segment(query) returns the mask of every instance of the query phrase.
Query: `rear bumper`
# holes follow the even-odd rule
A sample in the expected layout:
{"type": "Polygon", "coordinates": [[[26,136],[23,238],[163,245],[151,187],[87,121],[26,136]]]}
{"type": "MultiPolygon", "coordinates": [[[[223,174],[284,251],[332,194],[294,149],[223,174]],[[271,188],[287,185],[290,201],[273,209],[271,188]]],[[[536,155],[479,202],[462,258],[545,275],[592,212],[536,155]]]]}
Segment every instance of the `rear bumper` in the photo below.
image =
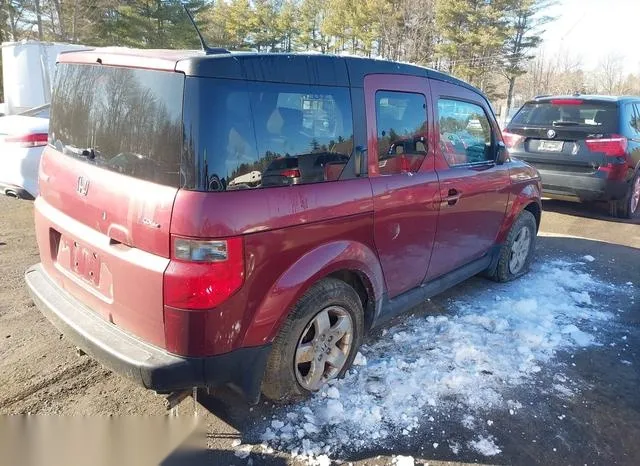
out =
{"type": "Polygon", "coordinates": [[[624,181],[614,181],[606,179],[606,173],[586,174],[565,173],[539,169],[543,188],[543,192],[545,196],[554,197],[574,197],[584,201],[604,201],[622,199],[625,195],[628,188],[628,183],[624,181]]]}
{"type": "Polygon", "coordinates": [[[260,395],[260,385],[271,345],[239,349],[225,354],[199,358],[191,358],[174,355],[140,340],[104,320],[55,284],[44,270],[40,263],[27,270],[25,278],[30,293],[39,310],[74,344],[105,366],[147,388],[165,393],[195,387],[208,387],[230,384],[239,388],[250,402],[257,402],[260,395]]]}

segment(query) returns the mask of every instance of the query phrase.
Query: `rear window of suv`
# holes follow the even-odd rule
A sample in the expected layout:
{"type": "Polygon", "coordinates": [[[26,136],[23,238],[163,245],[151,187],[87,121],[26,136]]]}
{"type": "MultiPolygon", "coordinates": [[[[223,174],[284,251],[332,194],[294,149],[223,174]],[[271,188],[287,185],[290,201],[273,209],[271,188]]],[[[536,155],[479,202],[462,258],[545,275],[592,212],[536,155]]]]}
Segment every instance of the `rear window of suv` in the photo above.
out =
{"type": "Polygon", "coordinates": [[[184,76],[178,73],[94,65],[58,64],[52,98],[49,144],[68,156],[129,176],[166,185],[178,187],[185,183],[181,174],[181,159],[183,138],[182,115],[184,76]]]}
{"type": "Polygon", "coordinates": [[[617,130],[618,114],[616,102],[593,102],[577,99],[558,99],[557,101],[535,102],[526,103],[513,118],[508,126],[579,127],[584,127],[599,133],[615,133],[617,130]]]}

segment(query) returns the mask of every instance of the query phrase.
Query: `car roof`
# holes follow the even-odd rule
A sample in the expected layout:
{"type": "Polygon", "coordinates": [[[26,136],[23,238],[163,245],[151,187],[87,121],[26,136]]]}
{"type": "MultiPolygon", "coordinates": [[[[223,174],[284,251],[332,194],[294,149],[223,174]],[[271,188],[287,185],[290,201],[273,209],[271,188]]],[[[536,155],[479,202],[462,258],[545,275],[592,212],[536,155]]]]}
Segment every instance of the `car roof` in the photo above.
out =
{"type": "Polygon", "coordinates": [[[571,99],[576,99],[585,101],[604,102],[613,102],[640,101],[640,96],[622,96],[602,95],[586,94],[588,95],[580,94],[574,94],[572,95],[551,95],[539,96],[529,101],[530,103],[541,102],[547,102],[552,100],[571,99]]]}
{"type": "Polygon", "coordinates": [[[333,86],[363,87],[364,77],[369,74],[400,74],[426,77],[452,83],[469,89],[482,95],[480,90],[463,81],[441,72],[417,65],[372,58],[311,53],[257,53],[237,52],[206,54],[202,51],[190,50],[138,49],[119,47],[107,47],[80,51],[63,52],[58,57],[59,63],[74,63],[97,64],[182,72],[188,76],[236,79],[297,84],[311,84],[333,86]]]}

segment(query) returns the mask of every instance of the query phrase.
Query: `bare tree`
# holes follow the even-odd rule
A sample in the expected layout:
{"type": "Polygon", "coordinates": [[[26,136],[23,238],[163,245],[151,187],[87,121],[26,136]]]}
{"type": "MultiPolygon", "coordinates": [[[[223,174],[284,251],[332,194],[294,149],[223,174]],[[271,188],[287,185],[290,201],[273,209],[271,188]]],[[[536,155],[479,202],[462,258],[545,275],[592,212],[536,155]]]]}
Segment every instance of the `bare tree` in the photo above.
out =
{"type": "Polygon", "coordinates": [[[615,54],[608,54],[599,62],[597,76],[598,80],[596,84],[599,91],[608,94],[614,94],[621,93],[624,80],[623,71],[623,57],[615,54]]]}
{"type": "Polygon", "coordinates": [[[41,7],[40,0],[34,0],[35,11],[36,17],[37,30],[38,38],[39,41],[42,41],[44,37],[42,22],[42,12],[41,7]]]}
{"type": "Polygon", "coordinates": [[[377,10],[377,21],[379,25],[378,54],[385,58],[421,64],[427,64],[433,60],[434,42],[435,0],[391,0],[377,10]]]}

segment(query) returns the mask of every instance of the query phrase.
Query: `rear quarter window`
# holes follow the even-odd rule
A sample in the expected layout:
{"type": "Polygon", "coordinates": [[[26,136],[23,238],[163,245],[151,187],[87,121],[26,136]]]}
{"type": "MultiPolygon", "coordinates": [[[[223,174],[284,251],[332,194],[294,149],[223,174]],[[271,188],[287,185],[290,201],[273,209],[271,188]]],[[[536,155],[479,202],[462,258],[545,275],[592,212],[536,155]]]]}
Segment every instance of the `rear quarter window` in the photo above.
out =
{"type": "Polygon", "coordinates": [[[182,123],[182,108],[184,76],[177,73],[93,65],[59,64],[57,68],[54,90],[52,97],[49,144],[64,154],[109,170],[140,179],[177,187],[184,184],[181,174],[181,160],[183,136],[182,123]]]}
{"type": "Polygon", "coordinates": [[[187,146],[198,165],[196,189],[219,191],[285,186],[333,181],[338,180],[348,163],[353,147],[353,129],[350,96],[348,88],[284,84],[194,77],[187,79],[185,110],[185,131],[189,138],[187,146]]]}

